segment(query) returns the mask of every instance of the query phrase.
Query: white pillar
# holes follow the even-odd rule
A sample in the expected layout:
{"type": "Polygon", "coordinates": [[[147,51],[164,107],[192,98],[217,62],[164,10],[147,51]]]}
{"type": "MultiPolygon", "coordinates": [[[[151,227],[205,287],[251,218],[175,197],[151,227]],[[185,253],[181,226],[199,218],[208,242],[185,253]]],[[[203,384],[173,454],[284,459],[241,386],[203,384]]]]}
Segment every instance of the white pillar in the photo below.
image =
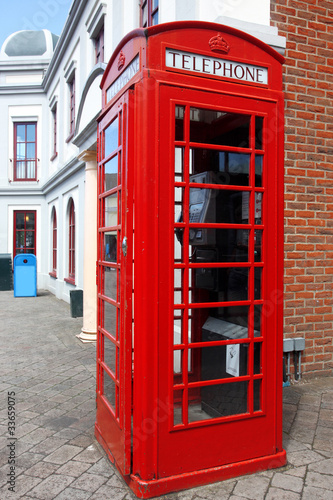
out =
{"type": "Polygon", "coordinates": [[[90,150],[84,150],[78,157],[79,160],[83,160],[86,164],[85,171],[85,191],[84,214],[84,245],[83,268],[83,326],[81,332],[77,337],[83,342],[94,342],[97,338],[97,296],[96,273],[97,249],[97,170],[96,151],[90,150]]]}

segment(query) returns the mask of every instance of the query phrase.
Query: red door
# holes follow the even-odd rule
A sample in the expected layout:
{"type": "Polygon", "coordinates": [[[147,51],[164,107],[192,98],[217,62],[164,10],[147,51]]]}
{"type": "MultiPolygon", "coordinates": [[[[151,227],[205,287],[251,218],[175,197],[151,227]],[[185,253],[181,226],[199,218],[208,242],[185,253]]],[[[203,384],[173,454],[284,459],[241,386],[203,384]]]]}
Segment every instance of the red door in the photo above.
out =
{"type": "Polygon", "coordinates": [[[159,293],[159,398],[169,410],[167,418],[159,417],[158,452],[158,473],[160,478],[273,455],[282,449],[277,437],[281,435],[281,374],[282,353],[278,341],[279,317],[282,289],[280,267],[282,263],[276,249],[282,244],[282,238],[277,196],[281,175],[278,171],[277,129],[284,126],[279,121],[278,106],[274,99],[268,100],[217,94],[163,86],[161,90],[160,132],[160,192],[164,202],[160,204],[159,245],[161,258],[159,272],[161,287],[159,293]]]}
{"type": "Polygon", "coordinates": [[[129,474],[131,459],[131,393],[132,371],[132,247],[133,232],[132,209],[127,209],[133,201],[130,177],[130,168],[131,162],[128,155],[129,130],[132,92],[128,92],[121,99],[117,101],[100,122],[99,127],[98,203],[98,332],[97,357],[97,412],[96,431],[97,437],[108,451],[111,459],[116,461],[123,474],[129,474]]]}

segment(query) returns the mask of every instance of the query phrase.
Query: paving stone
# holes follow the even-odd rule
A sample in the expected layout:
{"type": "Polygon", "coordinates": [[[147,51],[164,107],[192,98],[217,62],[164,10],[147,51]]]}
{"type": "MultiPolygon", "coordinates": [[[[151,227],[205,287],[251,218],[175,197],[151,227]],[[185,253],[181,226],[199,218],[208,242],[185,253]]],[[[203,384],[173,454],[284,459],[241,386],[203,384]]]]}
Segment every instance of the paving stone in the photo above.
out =
{"type": "Polygon", "coordinates": [[[237,483],[233,492],[236,495],[245,496],[250,499],[257,500],[265,499],[265,495],[268,489],[269,483],[270,482],[268,478],[261,477],[255,476],[249,476],[244,479],[240,479],[237,483]]]}
{"type": "Polygon", "coordinates": [[[265,495],[265,500],[300,500],[301,498],[301,494],[290,491],[286,491],[286,490],[275,487],[270,487],[266,496],[265,495]]]}
{"type": "Polygon", "coordinates": [[[301,493],[303,486],[303,480],[300,478],[281,473],[275,473],[272,479],[271,485],[277,488],[281,488],[285,490],[290,490],[297,493],[301,493]]]}
{"type": "Polygon", "coordinates": [[[45,455],[47,455],[53,452],[59,448],[66,443],[66,440],[60,439],[52,436],[48,438],[34,446],[30,451],[33,452],[42,453],[45,455]]]}
{"type": "MultiPolygon", "coordinates": [[[[56,500],[86,500],[90,498],[91,498],[91,492],[89,492],[81,490],[74,488],[68,487],[53,499],[56,500]]],[[[99,499],[102,500],[102,498],[99,499]]]]}
{"type": "Polygon", "coordinates": [[[330,491],[325,489],[309,486],[305,486],[304,490],[303,491],[302,500],[332,500],[332,491],[330,491]]]}
{"type": "Polygon", "coordinates": [[[45,461],[54,463],[59,464],[64,464],[75,456],[82,451],[82,448],[70,445],[65,444],[49,455],[44,459],[45,461]]]}
{"type": "Polygon", "coordinates": [[[333,458],[331,459],[321,460],[321,461],[311,464],[308,467],[308,471],[321,473],[322,474],[332,474],[333,476],[333,458]]]}
{"type": "Polygon", "coordinates": [[[73,483],[73,478],[69,476],[52,475],[45,479],[29,492],[29,495],[33,498],[37,498],[40,500],[54,500],[55,496],[65,489],[72,481],[73,483]]]}
{"type": "Polygon", "coordinates": [[[73,460],[70,460],[58,469],[57,472],[59,474],[63,474],[75,477],[78,477],[83,473],[89,469],[90,465],[90,464],[73,460]]]}
{"type": "Polygon", "coordinates": [[[92,474],[86,472],[82,474],[81,475],[81,476],[73,482],[72,487],[81,489],[85,491],[89,491],[92,493],[94,492],[107,481],[106,477],[102,475],[92,474]]]}
{"type": "Polygon", "coordinates": [[[9,485],[5,485],[4,487],[0,489],[0,500],[7,500],[19,498],[25,498],[26,493],[28,492],[42,481],[38,478],[29,476],[22,474],[16,478],[15,483],[15,492],[9,491],[8,488],[9,485]]]}
{"type": "Polygon", "coordinates": [[[113,488],[112,486],[104,485],[103,484],[90,498],[90,500],[112,499],[113,500],[123,500],[127,492],[125,489],[119,488],[113,488]]]}
{"type": "Polygon", "coordinates": [[[75,457],[75,460],[80,461],[92,463],[95,463],[100,460],[101,456],[101,451],[94,444],[90,444],[88,447],[75,457]]]}
{"type": "Polygon", "coordinates": [[[104,475],[109,478],[115,473],[114,469],[112,465],[108,460],[103,457],[99,461],[89,468],[89,472],[92,473],[100,474],[104,475]]]}
{"type": "MultiPolygon", "coordinates": [[[[329,490],[333,493],[333,475],[321,474],[314,472],[309,472],[307,473],[305,482],[307,486],[311,486],[315,487],[329,490]]],[[[332,474],[333,471],[330,471],[331,473],[332,474]]]]}
{"type": "Polygon", "coordinates": [[[39,478],[44,479],[55,472],[60,467],[57,465],[53,464],[42,461],[37,463],[33,466],[25,471],[25,474],[30,476],[39,477],[39,478]]]}
{"type": "Polygon", "coordinates": [[[301,450],[303,451],[298,451],[291,453],[288,454],[288,462],[297,467],[298,466],[307,465],[318,461],[322,459],[322,456],[314,451],[308,450],[301,450]]]}

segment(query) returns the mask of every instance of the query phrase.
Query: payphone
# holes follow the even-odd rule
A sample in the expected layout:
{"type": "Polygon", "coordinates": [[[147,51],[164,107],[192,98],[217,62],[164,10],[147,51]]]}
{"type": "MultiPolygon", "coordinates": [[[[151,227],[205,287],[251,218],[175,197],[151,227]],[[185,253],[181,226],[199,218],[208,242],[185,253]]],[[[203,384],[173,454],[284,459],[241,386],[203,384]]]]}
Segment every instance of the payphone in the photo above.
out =
{"type": "Polygon", "coordinates": [[[109,61],[101,83],[103,107],[98,122],[98,244],[97,280],[98,290],[97,389],[96,437],[137,497],[146,498],[284,464],[287,457],[282,447],[282,302],[278,299],[283,287],[283,130],[282,57],[269,46],[247,34],[226,26],[189,21],[160,25],[131,32],[122,40],[109,61]]]}

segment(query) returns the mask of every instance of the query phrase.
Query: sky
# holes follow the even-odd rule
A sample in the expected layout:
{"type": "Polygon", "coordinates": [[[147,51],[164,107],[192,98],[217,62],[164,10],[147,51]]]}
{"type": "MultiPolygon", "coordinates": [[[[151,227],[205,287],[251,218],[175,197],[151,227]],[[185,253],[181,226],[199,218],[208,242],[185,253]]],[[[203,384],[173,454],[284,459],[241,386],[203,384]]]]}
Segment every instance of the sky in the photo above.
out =
{"type": "Polygon", "coordinates": [[[25,30],[36,30],[47,29],[57,35],[60,35],[68,14],[72,0],[0,0],[1,13],[0,20],[0,48],[8,36],[16,31],[25,30]]]}

